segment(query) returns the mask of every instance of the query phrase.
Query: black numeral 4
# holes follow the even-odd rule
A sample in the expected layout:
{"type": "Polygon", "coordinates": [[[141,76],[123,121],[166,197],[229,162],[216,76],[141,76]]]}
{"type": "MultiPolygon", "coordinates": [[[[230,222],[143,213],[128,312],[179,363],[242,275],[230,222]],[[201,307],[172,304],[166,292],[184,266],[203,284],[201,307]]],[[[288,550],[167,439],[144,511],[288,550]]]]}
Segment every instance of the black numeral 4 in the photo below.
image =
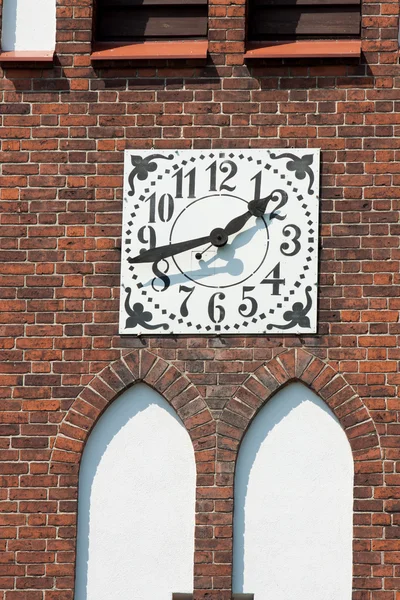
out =
{"type": "Polygon", "coordinates": [[[267,274],[266,278],[261,281],[262,284],[267,284],[272,285],[272,295],[280,295],[280,286],[285,284],[285,279],[281,278],[280,273],[280,263],[277,263],[275,267],[267,274]]]}

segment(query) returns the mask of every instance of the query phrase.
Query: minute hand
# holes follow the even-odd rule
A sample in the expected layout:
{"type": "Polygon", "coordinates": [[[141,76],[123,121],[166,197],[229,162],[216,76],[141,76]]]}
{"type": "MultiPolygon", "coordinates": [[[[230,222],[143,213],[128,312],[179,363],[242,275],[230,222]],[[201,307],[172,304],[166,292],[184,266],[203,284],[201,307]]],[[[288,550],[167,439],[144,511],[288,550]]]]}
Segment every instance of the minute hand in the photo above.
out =
{"type": "Polygon", "coordinates": [[[210,235],[203,237],[178,243],[170,244],[156,248],[150,249],[133,258],[129,258],[127,262],[134,263],[156,262],[169,257],[197,247],[204,244],[210,243],[210,235]]]}
{"type": "Polygon", "coordinates": [[[161,260],[208,243],[211,243],[216,246],[223,246],[226,242],[229,236],[239,232],[252,216],[258,216],[252,211],[248,210],[240,216],[236,217],[229,222],[225,228],[218,228],[213,230],[210,235],[195,239],[150,249],[133,258],[128,259],[128,263],[134,263],[157,262],[161,260]]]}

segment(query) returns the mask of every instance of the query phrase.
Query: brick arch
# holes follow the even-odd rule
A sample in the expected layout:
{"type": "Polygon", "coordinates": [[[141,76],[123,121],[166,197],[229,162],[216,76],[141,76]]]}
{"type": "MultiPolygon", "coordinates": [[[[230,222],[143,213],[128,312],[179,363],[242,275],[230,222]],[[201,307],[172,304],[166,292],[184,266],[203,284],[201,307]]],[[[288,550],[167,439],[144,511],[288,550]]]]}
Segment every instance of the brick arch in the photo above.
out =
{"type": "Polygon", "coordinates": [[[143,348],[126,355],[101,371],[77,397],[61,423],[59,431],[54,441],[50,464],[50,473],[57,474],[77,471],[85,444],[96,422],[113,400],[135,383],[144,382],[162,395],[175,410],[189,433],[193,443],[197,464],[200,452],[206,448],[215,447],[215,422],[205,402],[194,385],[172,364],[143,348]]]}
{"type": "Polygon", "coordinates": [[[257,369],[247,379],[225,406],[220,418],[218,434],[236,438],[238,448],[250,424],[260,409],[276,392],[289,383],[296,381],[302,382],[321,397],[331,409],[341,424],[348,438],[352,450],[355,463],[360,461],[381,460],[381,450],[378,432],[368,410],[354,390],[336,370],[320,359],[301,349],[290,349],[280,354],[257,369]]]}
{"type": "Polygon", "coordinates": [[[222,473],[230,474],[233,498],[234,474],[240,445],[251,423],[265,403],[281,389],[289,383],[298,381],[303,383],[323,399],[337,417],[345,432],[351,447],[354,461],[353,543],[353,598],[364,598],[365,594],[363,572],[366,564],[371,564],[376,560],[374,548],[370,538],[375,535],[370,528],[373,523],[370,519],[368,513],[373,512],[377,523],[389,523],[385,515],[383,496],[379,493],[383,484],[383,458],[379,435],[367,408],[354,390],[332,366],[302,349],[291,349],[283,352],[254,371],[225,406],[218,425],[218,459],[217,470],[222,473]]]}

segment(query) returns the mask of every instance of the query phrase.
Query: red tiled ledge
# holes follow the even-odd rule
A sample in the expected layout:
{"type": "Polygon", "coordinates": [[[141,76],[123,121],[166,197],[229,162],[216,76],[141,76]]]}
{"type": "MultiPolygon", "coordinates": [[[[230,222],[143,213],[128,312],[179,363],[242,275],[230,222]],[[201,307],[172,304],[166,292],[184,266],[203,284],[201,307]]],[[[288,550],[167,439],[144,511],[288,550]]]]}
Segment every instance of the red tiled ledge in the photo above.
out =
{"type": "Polygon", "coordinates": [[[52,63],[54,56],[54,51],[8,51],[0,50],[0,62],[31,62],[52,63]]]}
{"type": "Polygon", "coordinates": [[[308,58],[317,57],[324,58],[347,57],[358,57],[361,53],[361,40],[333,40],[305,41],[274,42],[268,43],[259,42],[249,43],[246,51],[244,55],[246,59],[269,58],[308,58]]]}
{"type": "Polygon", "coordinates": [[[208,44],[207,40],[187,40],[181,41],[167,42],[147,41],[121,45],[122,44],[99,43],[94,46],[91,56],[91,61],[112,60],[122,60],[169,59],[205,59],[207,55],[208,44]]]}

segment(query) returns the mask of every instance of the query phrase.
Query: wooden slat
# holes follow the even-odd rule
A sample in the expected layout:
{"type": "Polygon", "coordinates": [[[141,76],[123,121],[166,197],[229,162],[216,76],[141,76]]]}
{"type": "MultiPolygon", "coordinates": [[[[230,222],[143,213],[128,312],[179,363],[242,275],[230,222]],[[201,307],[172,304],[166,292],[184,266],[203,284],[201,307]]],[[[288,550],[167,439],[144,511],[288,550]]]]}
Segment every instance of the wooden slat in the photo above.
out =
{"type": "Polygon", "coordinates": [[[135,8],[146,5],[207,5],[207,0],[103,0],[97,4],[99,11],[105,10],[109,10],[118,7],[135,8]]]}
{"type": "Polygon", "coordinates": [[[146,38],[174,38],[201,37],[207,35],[207,6],[172,6],[168,7],[162,6],[141,6],[134,9],[115,9],[111,11],[102,11],[99,16],[97,31],[97,41],[139,40],[146,38]]]}
{"type": "Polygon", "coordinates": [[[274,6],[278,6],[282,8],[288,6],[328,6],[339,5],[342,7],[343,5],[348,6],[353,5],[360,6],[362,0],[254,0],[254,4],[260,4],[274,6]]]}
{"type": "Polygon", "coordinates": [[[318,37],[331,36],[358,36],[360,32],[360,11],[352,7],[342,7],[339,12],[326,7],[311,7],[278,9],[274,7],[261,6],[250,9],[249,20],[249,26],[250,38],[255,40],[268,39],[290,38],[312,36],[318,37]]]}

